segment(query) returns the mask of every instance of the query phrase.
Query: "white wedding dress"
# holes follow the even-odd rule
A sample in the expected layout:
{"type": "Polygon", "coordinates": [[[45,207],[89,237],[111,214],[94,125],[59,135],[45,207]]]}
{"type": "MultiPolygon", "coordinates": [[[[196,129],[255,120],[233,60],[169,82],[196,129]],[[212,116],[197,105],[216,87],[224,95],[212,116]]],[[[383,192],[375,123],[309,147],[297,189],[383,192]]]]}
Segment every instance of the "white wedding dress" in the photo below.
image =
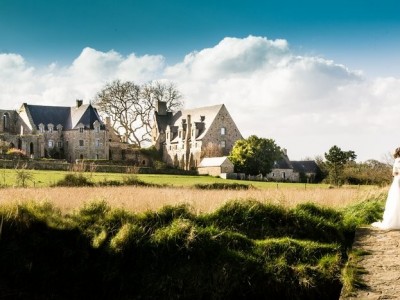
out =
{"type": "Polygon", "coordinates": [[[382,229],[400,229],[400,158],[396,158],[393,167],[393,181],[389,190],[387,198],[384,212],[383,216],[383,220],[380,222],[375,222],[371,225],[382,229]]]}

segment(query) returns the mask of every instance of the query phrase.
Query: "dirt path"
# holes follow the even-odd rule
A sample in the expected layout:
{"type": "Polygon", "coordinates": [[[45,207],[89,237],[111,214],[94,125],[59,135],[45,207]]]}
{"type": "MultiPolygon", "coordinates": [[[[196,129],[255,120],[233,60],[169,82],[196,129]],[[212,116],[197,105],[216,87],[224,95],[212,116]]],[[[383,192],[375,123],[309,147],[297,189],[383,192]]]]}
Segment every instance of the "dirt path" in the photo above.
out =
{"type": "Polygon", "coordinates": [[[369,252],[371,254],[362,256],[358,264],[360,266],[367,272],[360,277],[368,287],[357,290],[354,296],[342,297],[339,299],[400,299],[400,230],[386,231],[371,227],[364,227],[357,229],[353,248],[369,252]]]}

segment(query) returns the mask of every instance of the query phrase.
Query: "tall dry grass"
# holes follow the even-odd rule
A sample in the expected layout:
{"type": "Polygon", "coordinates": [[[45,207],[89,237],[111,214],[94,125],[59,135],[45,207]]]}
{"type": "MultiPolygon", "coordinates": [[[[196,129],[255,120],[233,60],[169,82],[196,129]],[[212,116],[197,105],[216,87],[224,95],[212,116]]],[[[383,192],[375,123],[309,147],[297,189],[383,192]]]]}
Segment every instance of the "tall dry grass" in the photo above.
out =
{"type": "Polygon", "coordinates": [[[380,195],[387,192],[387,188],[364,187],[360,188],[338,188],[332,189],[320,188],[306,189],[302,188],[253,190],[240,191],[226,190],[198,190],[191,188],[165,188],[131,187],[74,187],[64,188],[60,187],[54,188],[4,188],[0,190],[0,205],[8,204],[21,203],[28,201],[49,202],[60,209],[64,214],[81,207],[85,203],[104,200],[115,208],[123,208],[135,212],[142,212],[148,210],[157,210],[163,206],[185,203],[189,204],[196,213],[205,213],[213,211],[229,200],[240,199],[254,199],[266,203],[281,205],[288,208],[293,207],[300,203],[311,202],[327,207],[340,208],[380,195]]]}

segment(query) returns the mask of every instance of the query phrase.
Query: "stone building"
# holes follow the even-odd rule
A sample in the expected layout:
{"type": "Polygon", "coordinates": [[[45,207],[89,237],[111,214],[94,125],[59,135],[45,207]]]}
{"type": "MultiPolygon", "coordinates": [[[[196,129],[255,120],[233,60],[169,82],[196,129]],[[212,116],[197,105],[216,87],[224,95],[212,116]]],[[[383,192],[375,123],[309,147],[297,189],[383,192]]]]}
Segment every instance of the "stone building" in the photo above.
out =
{"type": "Polygon", "coordinates": [[[77,159],[109,159],[109,145],[111,141],[109,131],[105,124],[101,120],[97,110],[90,104],[83,104],[83,100],[76,100],[76,106],[72,107],[32,105],[24,103],[18,111],[4,110],[0,110],[1,121],[0,128],[0,139],[4,142],[8,142],[10,147],[14,147],[24,151],[30,158],[42,158],[46,157],[59,158],[64,158],[71,162],[77,159]]]}
{"type": "Polygon", "coordinates": [[[192,109],[182,110],[175,113],[167,111],[165,102],[159,101],[157,107],[154,118],[155,118],[152,134],[153,145],[158,149],[162,149],[163,159],[169,166],[174,166],[187,170],[195,168],[200,164],[202,151],[207,147],[211,145],[219,149],[221,155],[228,155],[236,141],[243,138],[234,121],[230,115],[224,104],[192,109]]]}
{"type": "Polygon", "coordinates": [[[281,159],[275,162],[271,171],[266,177],[268,180],[277,181],[300,182],[315,182],[317,176],[320,171],[318,166],[315,161],[311,160],[303,161],[291,161],[288,156],[286,149],[283,149],[281,159]]]}
{"type": "Polygon", "coordinates": [[[198,172],[200,175],[204,175],[219,176],[224,173],[226,174],[233,173],[234,171],[234,166],[232,162],[230,161],[228,157],[224,156],[222,157],[217,157],[203,158],[200,163],[198,167],[198,172]]]}

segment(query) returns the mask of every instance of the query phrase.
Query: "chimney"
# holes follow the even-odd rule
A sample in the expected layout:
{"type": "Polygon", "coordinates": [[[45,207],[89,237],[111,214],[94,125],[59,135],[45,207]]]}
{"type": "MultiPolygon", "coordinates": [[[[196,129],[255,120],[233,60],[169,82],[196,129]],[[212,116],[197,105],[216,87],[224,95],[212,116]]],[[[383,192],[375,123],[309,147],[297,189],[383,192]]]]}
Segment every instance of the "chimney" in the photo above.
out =
{"type": "Polygon", "coordinates": [[[163,116],[167,115],[167,102],[163,101],[157,100],[157,105],[156,110],[158,114],[159,115],[163,115],[163,116]]]}
{"type": "Polygon", "coordinates": [[[83,100],[81,100],[77,99],[76,102],[76,107],[78,108],[83,104],[83,100]]]}
{"type": "Polygon", "coordinates": [[[111,124],[110,117],[108,115],[105,119],[107,128],[108,127],[111,127],[111,124]]]}

